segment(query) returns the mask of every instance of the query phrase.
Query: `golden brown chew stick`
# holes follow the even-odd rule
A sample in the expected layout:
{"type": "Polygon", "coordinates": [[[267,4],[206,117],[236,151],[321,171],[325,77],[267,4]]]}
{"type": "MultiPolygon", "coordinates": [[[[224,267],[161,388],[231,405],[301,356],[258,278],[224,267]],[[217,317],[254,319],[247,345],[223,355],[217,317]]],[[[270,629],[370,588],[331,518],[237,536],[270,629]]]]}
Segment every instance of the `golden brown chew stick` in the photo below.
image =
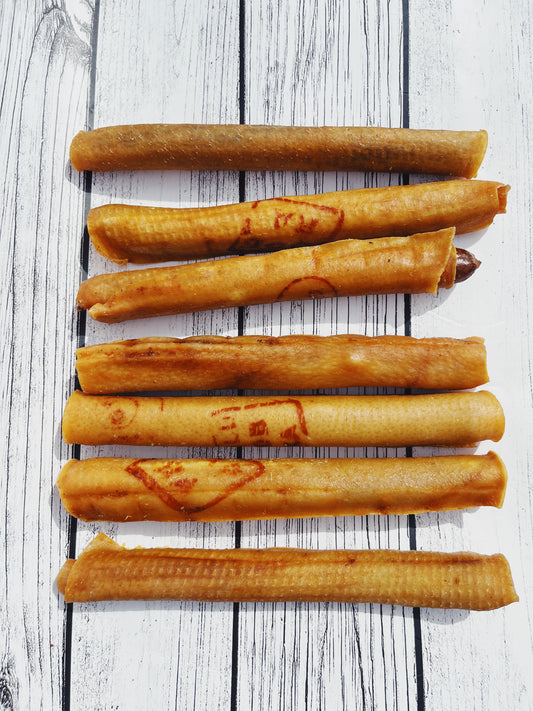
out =
{"type": "Polygon", "coordinates": [[[370,127],[310,127],[242,125],[143,124],[105,127],[77,134],[72,141],[70,152],[71,162],[77,170],[107,171],[114,170],[169,169],[204,170],[291,170],[334,171],[344,170],[408,172],[439,174],[470,178],[475,176],[486,152],[487,131],[459,131],[425,130],[370,127]]]}
{"type": "Polygon", "coordinates": [[[209,601],[264,602],[298,601],[394,604],[407,606],[480,610],[494,609],[518,601],[507,560],[501,555],[485,556],[472,553],[437,553],[417,551],[368,550],[306,550],[290,548],[213,550],[199,549],[145,548],[125,549],[100,533],[85,549],[76,561],[68,560],[58,576],[57,585],[66,602],[85,602],[105,600],[159,600],[164,599],[209,601]]]}
{"type": "Polygon", "coordinates": [[[330,242],[348,238],[369,239],[379,237],[400,236],[455,227],[457,234],[478,230],[491,224],[496,214],[505,212],[509,187],[499,182],[456,180],[412,185],[342,191],[319,195],[286,197],[229,205],[198,208],[167,208],[118,205],[106,205],[90,210],[87,221],[88,231],[97,252],[118,263],[143,263],[269,251],[330,242]]]}
{"type": "Polygon", "coordinates": [[[350,459],[281,459],[251,460],[99,458],[69,461],[61,470],[57,483],[63,504],[70,514],[86,521],[189,521],[215,521],[381,514],[404,514],[461,509],[480,506],[502,506],[506,483],[506,470],[499,457],[492,452],[485,455],[468,455],[410,458],[350,459]]]}
{"type": "Polygon", "coordinates": [[[498,400],[486,391],[425,395],[331,396],[154,397],[100,396],[74,391],[66,405],[63,418],[63,435],[66,442],[91,445],[114,444],[178,446],[361,446],[468,445],[485,439],[500,440],[504,430],[504,416],[498,400]]]}
{"type": "Polygon", "coordinates": [[[76,367],[81,389],[92,394],[105,394],[126,392],[229,389],[289,390],[362,386],[457,390],[476,387],[488,381],[485,346],[482,338],[415,338],[403,336],[386,336],[374,337],[344,334],[332,336],[295,335],[278,337],[256,336],[223,337],[207,336],[183,338],[145,338],[88,346],[77,350],[76,367]]]}
{"type": "Polygon", "coordinates": [[[455,280],[456,252],[452,242],[454,232],[452,228],[434,233],[366,241],[348,240],[324,245],[286,250],[265,255],[243,256],[177,266],[145,269],[100,275],[90,278],[81,284],[77,296],[78,307],[84,309],[96,320],[110,323],[132,319],[254,304],[327,297],[395,293],[437,293],[439,286],[450,288],[455,280]]]}

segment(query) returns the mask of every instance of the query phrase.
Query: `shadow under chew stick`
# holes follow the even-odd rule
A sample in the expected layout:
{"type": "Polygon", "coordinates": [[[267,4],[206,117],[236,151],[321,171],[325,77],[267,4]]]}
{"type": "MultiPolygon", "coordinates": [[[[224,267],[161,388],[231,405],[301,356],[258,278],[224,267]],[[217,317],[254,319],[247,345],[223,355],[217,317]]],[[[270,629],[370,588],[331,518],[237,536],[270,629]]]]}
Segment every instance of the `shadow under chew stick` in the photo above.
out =
{"type": "Polygon", "coordinates": [[[327,297],[398,293],[436,293],[440,287],[449,288],[455,283],[457,259],[453,243],[454,229],[450,228],[436,232],[366,241],[346,240],[325,245],[285,250],[265,255],[243,256],[177,266],[135,270],[94,276],[81,284],[77,296],[78,307],[84,309],[96,320],[110,323],[133,319],[237,306],[327,297]]]}
{"type": "Polygon", "coordinates": [[[504,464],[494,452],[483,455],[462,455],[412,458],[312,459],[276,459],[254,460],[92,458],[83,460],[70,460],[61,470],[57,483],[63,504],[70,514],[87,521],[220,521],[381,514],[404,514],[461,509],[480,506],[502,506],[507,478],[504,464]]]}
{"type": "Polygon", "coordinates": [[[81,388],[86,392],[97,394],[128,392],[228,389],[288,390],[366,386],[454,390],[474,388],[488,381],[486,349],[482,338],[473,337],[464,339],[444,338],[415,338],[404,336],[367,336],[344,334],[329,336],[295,335],[277,337],[257,336],[240,336],[236,337],[204,336],[179,338],[152,337],[87,346],[77,350],[76,368],[81,388]]]}
{"type": "Polygon", "coordinates": [[[409,185],[341,191],[316,195],[282,197],[235,204],[195,208],[169,208],[121,205],[106,205],[92,209],[88,214],[87,227],[96,251],[119,264],[156,262],[270,251],[325,243],[349,238],[370,239],[379,237],[402,236],[454,227],[457,234],[478,230],[489,226],[497,214],[505,212],[509,186],[491,181],[452,180],[409,185]]]}
{"type": "Polygon", "coordinates": [[[203,601],[276,602],[284,601],[372,603],[422,607],[490,610],[518,601],[508,563],[502,555],[485,556],[472,553],[438,553],[414,551],[372,550],[338,550],[320,551],[285,548],[214,550],[199,549],[145,548],[125,549],[100,533],[87,547],[77,560],[67,560],[58,577],[57,584],[67,603],[107,600],[194,600],[203,601]]]}
{"type": "Polygon", "coordinates": [[[216,170],[301,170],[324,171],[333,170],[411,172],[474,177],[485,155],[487,144],[487,131],[455,131],[368,127],[313,127],[242,125],[140,124],[104,127],[78,133],[71,142],[70,157],[75,169],[97,171],[155,169],[216,170]]]}
{"type": "Polygon", "coordinates": [[[484,439],[499,440],[503,434],[505,424],[502,408],[495,396],[487,391],[420,395],[328,396],[155,397],[98,396],[75,391],[66,404],[63,419],[63,435],[66,442],[91,445],[114,444],[177,446],[279,446],[290,445],[313,446],[397,446],[434,445],[467,446],[484,439]]]}

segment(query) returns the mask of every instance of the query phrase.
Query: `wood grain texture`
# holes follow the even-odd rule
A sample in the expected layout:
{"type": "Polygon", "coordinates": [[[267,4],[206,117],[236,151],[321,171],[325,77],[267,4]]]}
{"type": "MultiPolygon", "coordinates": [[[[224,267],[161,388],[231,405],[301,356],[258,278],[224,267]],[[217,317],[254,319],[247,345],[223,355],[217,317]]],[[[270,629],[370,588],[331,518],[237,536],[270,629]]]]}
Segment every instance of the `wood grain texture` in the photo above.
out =
{"type": "Polygon", "coordinates": [[[471,247],[483,264],[462,294],[452,291],[436,310],[428,309],[425,297],[413,303],[413,335],[444,332],[458,335],[473,330],[485,338],[489,355],[490,388],[500,399],[507,417],[506,434],[497,449],[510,473],[504,508],[495,515],[479,511],[472,515],[449,514],[417,517],[417,545],[422,548],[492,550],[508,555],[521,603],[494,617],[490,629],[479,615],[460,616],[422,611],[426,708],[460,708],[456,688],[469,697],[471,708],[528,708],[531,704],[531,669],[533,665],[531,595],[533,582],[527,572],[532,566],[531,442],[524,433],[532,428],[531,351],[531,244],[528,236],[531,231],[531,152],[529,140],[533,123],[525,108],[531,101],[532,46],[530,36],[521,30],[532,22],[531,4],[493,6],[484,2],[465,3],[455,0],[447,5],[410,1],[410,86],[424,86],[428,96],[444,98],[441,102],[427,101],[424,95],[413,91],[409,96],[409,117],[412,126],[484,127],[490,135],[489,148],[479,178],[504,178],[512,187],[507,212],[484,232],[457,238],[457,246],[471,247]],[[428,44],[423,27],[432,26],[438,17],[441,30],[439,42],[428,44]]]}
{"type": "MultiPolygon", "coordinates": [[[[532,410],[531,159],[531,2],[450,2],[352,3],[347,0],[229,0],[161,0],[157,5],[136,0],[66,0],[57,4],[8,0],[0,5],[0,155],[3,159],[0,249],[2,354],[0,395],[5,433],[0,440],[0,546],[5,573],[0,579],[0,709],[9,709],[243,709],[529,709],[533,705],[531,599],[533,594],[531,448],[532,410]],[[140,336],[235,335],[239,334],[344,333],[480,336],[486,338],[492,389],[507,410],[507,433],[497,448],[510,473],[504,509],[423,515],[415,517],[353,517],[231,524],[71,524],[53,486],[60,468],[74,453],[60,438],[61,411],[74,386],[74,349],[79,345],[140,336]],[[403,176],[299,173],[161,173],[89,175],[75,173],[67,161],[70,140],[81,127],[145,121],[239,123],[402,125],[423,128],[488,129],[490,146],[478,177],[512,184],[507,209],[484,234],[462,236],[457,243],[480,256],[483,267],[459,289],[434,297],[356,297],[260,306],[155,319],[110,326],[76,317],[73,298],[83,277],[119,269],[94,253],[83,234],[87,209],[110,201],[178,207],[399,183],[403,176]],[[126,545],[213,547],[285,545],[314,548],[374,548],[499,551],[508,556],[521,602],[492,613],[422,611],[373,605],[142,603],[102,603],[64,607],[53,582],[71,547],[76,554],[101,530],[126,545]]],[[[258,451],[115,447],[115,456],[258,456],[258,451]]],[[[405,456],[405,450],[290,449],[261,452],[261,456],[405,456]]],[[[74,454],[97,456],[104,448],[85,447],[74,454]]]]}
{"type": "Polygon", "coordinates": [[[59,708],[62,700],[64,612],[54,589],[57,559],[67,551],[67,520],[54,489],[55,470],[67,453],[57,430],[65,395],[72,385],[73,332],[76,320],[71,302],[79,279],[78,262],[79,244],[71,237],[82,229],[80,177],[70,171],[65,156],[66,138],[85,117],[88,59],[86,25],[91,19],[83,3],[70,2],[46,11],[35,3],[3,3],[0,15],[3,79],[2,103],[0,113],[0,150],[2,158],[2,187],[0,271],[3,285],[1,314],[2,350],[2,416],[4,428],[0,442],[2,469],[0,495],[2,515],[0,541],[3,569],[0,598],[0,697],[2,708],[59,708]]]}

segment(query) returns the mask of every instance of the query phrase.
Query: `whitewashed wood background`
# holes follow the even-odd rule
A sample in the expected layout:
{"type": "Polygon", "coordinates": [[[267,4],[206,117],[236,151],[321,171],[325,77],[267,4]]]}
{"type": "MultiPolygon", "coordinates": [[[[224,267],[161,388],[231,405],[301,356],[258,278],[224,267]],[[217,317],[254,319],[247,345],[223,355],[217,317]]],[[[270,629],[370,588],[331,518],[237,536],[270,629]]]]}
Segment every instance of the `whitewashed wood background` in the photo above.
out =
{"type": "MultiPolygon", "coordinates": [[[[89,710],[109,709],[345,709],[512,710],[533,708],[533,485],[532,348],[531,157],[533,52],[531,47],[532,3],[528,0],[400,0],[351,2],[347,0],[113,0],[3,0],[0,5],[1,309],[2,420],[0,494],[0,709],[89,710]],[[95,456],[98,450],[65,446],[59,426],[64,403],[74,387],[74,350],[79,345],[141,335],[349,332],[486,337],[492,390],[501,399],[507,414],[507,434],[496,448],[508,466],[509,482],[505,508],[409,517],[376,517],[232,524],[89,525],[73,522],[63,511],[54,484],[61,465],[72,456],[95,456]],[[77,285],[86,275],[116,269],[93,252],[83,231],[88,208],[110,201],[187,206],[400,182],[402,175],[197,173],[80,175],[68,164],[68,146],[77,130],[115,123],[180,122],[380,125],[489,130],[489,149],[479,177],[511,183],[508,212],[483,233],[459,238],[484,262],[472,280],[441,296],[360,298],[255,307],[110,326],[89,322],[73,308],[77,285]],[[117,603],[65,606],[54,582],[64,558],[77,552],[101,529],[127,545],[381,547],[503,552],[509,559],[521,602],[493,613],[442,612],[367,605],[117,603]]],[[[203,451],[160,450],[179,457],[203,451]]]]}

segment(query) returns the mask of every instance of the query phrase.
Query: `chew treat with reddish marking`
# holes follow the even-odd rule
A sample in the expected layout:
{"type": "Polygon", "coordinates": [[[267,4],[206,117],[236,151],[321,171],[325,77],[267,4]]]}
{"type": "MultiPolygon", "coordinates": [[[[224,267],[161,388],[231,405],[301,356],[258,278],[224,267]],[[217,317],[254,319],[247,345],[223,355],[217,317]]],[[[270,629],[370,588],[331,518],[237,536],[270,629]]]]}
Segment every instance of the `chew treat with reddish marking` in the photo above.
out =
{"type": "Polygon", "coordinates": [[[58,589],[67,603],[109,600],[182,600],[250,602],[280,602],[287,601],[373,603],[423,607],[490,610],[518,601],[507,560],[500,554],[490,556],[471,553],[437,553],[422,551],[364,550],[306,550],[290,548],[240,549],[223,550],[219,549],[124,548],[100,533],[75,560],[67,560],[57,578],[58,589]]]}
{"type": "Polygon", "coordinates": [[[91,209],[86,223],[92,241],[98,253],[120,264],[145,263],[279,250],[287,248],[313,245],[351,238],[364,239],[407,235],[455,227],[457,235],[489,226],[496,215],[505,212],[509,187],[499,182],[456,180],[408,185],[340,191],[318,195],[282,197],[235,204],[196,208],[168,208],[122,205],[107,205],[91,209]]]}
{"type": "Polygon", "coordinates": [[[176,338],[152,337],[87,346],[77,349],[76,368],[81,389],[92,394],[107,394],[125,392],[232,389],[290,390],[363,386],[453,390],[474,388],[488,381],[486,350],[483,339],[474,337],[464,339],[444,338],[415,338],[404,336],[383,336],[375,337],[343,334],[330,336],[294,335],[277,337],[261,336],[198,336],[181,339],[176,338]]]}
{"type": "Polygon", "coordinates": [[[89,395],[75,390],[66,404],[63,419],[63,435],[66,442],[90,445],[112,444],[178,446],[337,446],[341,447],[435,445],[466,446],[485,439],[498,440],[502,437],[505,424],[502,408],[495,396],[487,391],[417,395],[336,396],[254,396],[150,397],[89,395]]]}
{"type": "Polygon", "coordinates": [[[220,521],[378,514],[404,514],[461,509],[482,506],[502,506],[507,478],[505,468],[499,457],[492,452],[485,455],[463,455],[413,458],[345,459],[277,459],[255,460],[93,458],[84,460],[70,460],[61,470],[57,484],[63,504],[70,514],[86,521],[220,521]]]}
{"type": "Polygon", "coordinates": [[[245,125],[143,124],[104,127],[78,133],[71,142],[70,159],[75,169],[97,171],[157,169],[214,170],[234,170],[379,171],[428,173],[470,178],[475,176],[486,152],[488,137],[486,131],[458,131],[336,126],[312,127],[245,125]]]}
{"type": "Polygon", "coordinates": [[[456,251],[453,243],[454,229],[450,228],[432,233],[365,241],[347,240],[324,245],[286,250],[265,255],[242,256],[170,267],[160,267],[93,276],[81,284],[77,296],[78,308],[87,309],[95,320],[111,323],[125,320],[255,304],[328,297],[399,293],[437,293],[439,287],[450,288],[456,279],[456,251]]]}

